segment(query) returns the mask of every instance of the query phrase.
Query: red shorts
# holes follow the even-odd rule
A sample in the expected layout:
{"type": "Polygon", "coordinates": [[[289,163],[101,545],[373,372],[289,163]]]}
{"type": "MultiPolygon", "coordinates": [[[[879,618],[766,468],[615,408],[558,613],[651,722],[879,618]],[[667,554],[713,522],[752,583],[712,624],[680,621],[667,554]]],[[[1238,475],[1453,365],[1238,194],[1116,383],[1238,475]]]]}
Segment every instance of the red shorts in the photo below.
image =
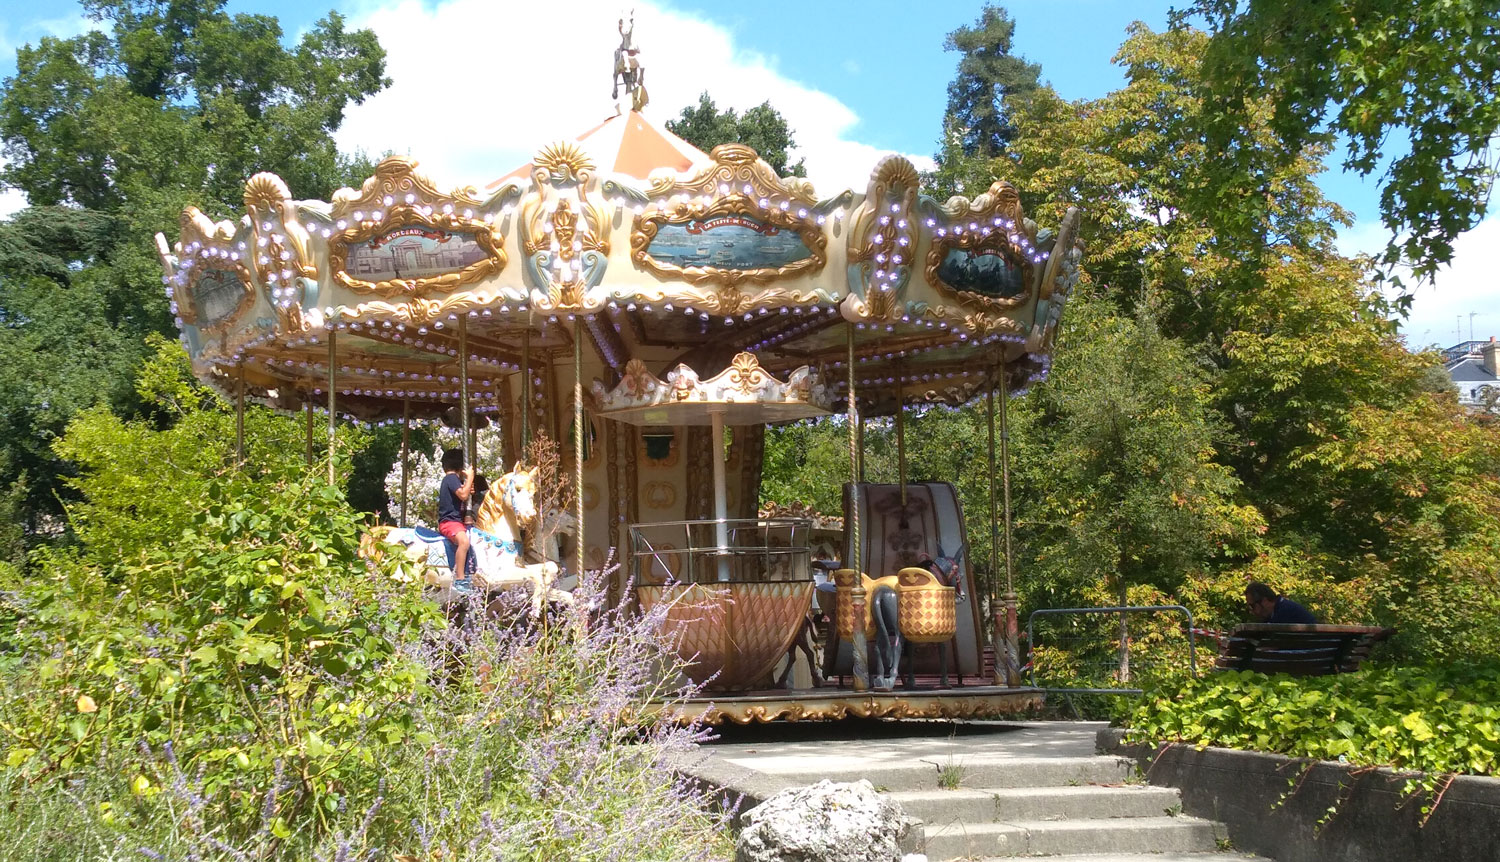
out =
{"type": "Polygon", "coordinates": [[[451,541],[456,541],[458,535],[466,533],[466,528],[462,521],[441,521],[438,530],[442,536],[451,541]]]}

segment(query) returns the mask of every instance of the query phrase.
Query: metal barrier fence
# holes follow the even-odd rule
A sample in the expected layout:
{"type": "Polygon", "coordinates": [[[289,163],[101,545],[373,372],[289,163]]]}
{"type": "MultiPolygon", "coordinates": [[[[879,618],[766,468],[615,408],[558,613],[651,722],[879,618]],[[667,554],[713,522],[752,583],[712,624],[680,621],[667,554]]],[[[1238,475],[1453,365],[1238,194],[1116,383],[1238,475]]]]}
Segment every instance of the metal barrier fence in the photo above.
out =
{"type": "Polygon", "coordinates": [[[1184,660],[1188,673],[1197,676],[1193,615],[1187,608],[1177,605],[1039,609],[1030,614],[1027,625],[1028,671],[1031,685],[1057,694],[1142,694],[1142,688],[1129,686],[1134,679],[1147,678],[1162,672],[1180,672],[1184,660]],[[1060,633],[1055,626],[1044,626],[1044,644],[1037,641],[1037,619],[1061,618],[1064,624],[1060,633]],[[1181,615],[1182,626],[1162,626],[1160,617],[1165,614],[1181,615]],[[1131,615],[1150,615],[1147,621],[1131,625],[1131,615]],[[1065,685],[1046,685],[1050,677],[1061,677],[1065,685]]]}

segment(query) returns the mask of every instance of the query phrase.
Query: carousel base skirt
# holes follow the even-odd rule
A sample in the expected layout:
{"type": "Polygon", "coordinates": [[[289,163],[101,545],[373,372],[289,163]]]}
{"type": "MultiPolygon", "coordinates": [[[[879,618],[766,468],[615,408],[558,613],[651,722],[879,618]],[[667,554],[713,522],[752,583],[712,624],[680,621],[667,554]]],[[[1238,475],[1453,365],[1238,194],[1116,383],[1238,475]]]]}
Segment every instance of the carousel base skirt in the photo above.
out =
{"type": "Polygon", "coordinates": [[[668,705],[655,705],[647,711],[664,713],[684,722],[700,720],[709,725],[810,721],[826,721],[853,718],[922,719],[985,719],[1004,718],[1039,709],[1044,703],[1044,690],[1035,688],[972,685],[952,688],[919,687],[909,690],[899,687],[892,691],[859,691],[830,685],[809,689],[777,689],[717,694],[668,705]]]}

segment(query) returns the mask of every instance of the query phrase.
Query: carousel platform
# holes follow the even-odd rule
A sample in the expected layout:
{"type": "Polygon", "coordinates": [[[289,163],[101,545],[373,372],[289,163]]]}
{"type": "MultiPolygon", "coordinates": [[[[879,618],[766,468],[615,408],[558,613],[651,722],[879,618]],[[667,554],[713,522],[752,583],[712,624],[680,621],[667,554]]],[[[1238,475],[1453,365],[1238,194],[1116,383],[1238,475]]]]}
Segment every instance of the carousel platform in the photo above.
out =
{"type": "Polygon", "coordinates": [[[845,719],[992,719],[1012,717],[1032,712],[1043,706],[1044,691],[1036,688],[978,685],[944,688],[918,686],[910,690],[899,687],[892,691],[859,691],[830,684],[818,689],[779,689],[714,694],[671,705],[665,711],[683,721],[700,720],[709,725],[812,721],[835,721],[845,719]]]}

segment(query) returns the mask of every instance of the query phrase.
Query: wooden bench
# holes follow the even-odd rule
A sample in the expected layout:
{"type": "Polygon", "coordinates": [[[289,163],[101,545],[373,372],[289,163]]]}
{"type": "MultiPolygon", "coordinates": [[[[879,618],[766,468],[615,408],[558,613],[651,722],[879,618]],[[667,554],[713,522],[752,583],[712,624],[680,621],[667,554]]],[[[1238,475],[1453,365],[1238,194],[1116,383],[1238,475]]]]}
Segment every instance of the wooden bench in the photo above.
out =
{"type": "Polygon", "coordinates": [[[1284,673],[1300,676],[1326,675],[1356,671],[1377,643],[1390,637],[1396,631],[1390,628],[1363,626],[1253,623],[1236,626],[1220,643],[1220,652],[1215,665],[1216,670],[1251,670],[1267,674],[1284,673]]]}

